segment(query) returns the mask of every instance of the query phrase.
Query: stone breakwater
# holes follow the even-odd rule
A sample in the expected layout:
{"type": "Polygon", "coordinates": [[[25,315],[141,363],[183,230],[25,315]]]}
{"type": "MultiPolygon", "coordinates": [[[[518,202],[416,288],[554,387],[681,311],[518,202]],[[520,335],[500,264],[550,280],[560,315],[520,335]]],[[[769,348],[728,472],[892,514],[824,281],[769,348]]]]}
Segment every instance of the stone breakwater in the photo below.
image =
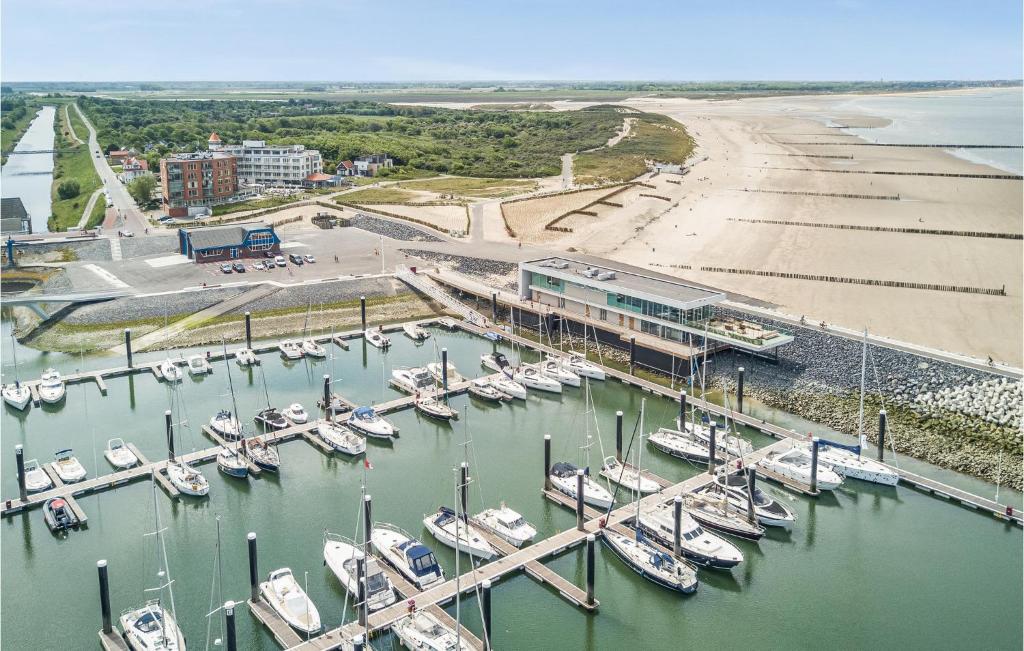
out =
{"type": "Polygon", "coordinates": [[[408,224],[367,215],[360,213],[353,217],[348,219],[348,225],[395,240],[404,241],[440,242],[444,240],[421,229],[408,224]]]}
{"type": "Polygon", "coordinates": [[[515,291],[518,286],[516,276],[518,268],[518,264],[474,257],[455,255],[415,249],[401,249],[402,252],[434,264],[443,268],[476,278],[493,287],[504,290],[515,291]]]}

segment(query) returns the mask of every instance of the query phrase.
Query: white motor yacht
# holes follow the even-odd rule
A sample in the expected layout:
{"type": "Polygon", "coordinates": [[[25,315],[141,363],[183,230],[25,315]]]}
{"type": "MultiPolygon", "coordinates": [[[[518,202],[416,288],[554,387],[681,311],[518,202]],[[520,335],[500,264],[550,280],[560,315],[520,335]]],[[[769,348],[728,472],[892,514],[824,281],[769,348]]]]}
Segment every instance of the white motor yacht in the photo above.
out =
{"type": "Polygon", "coordinates": [[[283,568],[270,572],[267,581],[260,584],[260,595],[290,626],[300,632],[312,634],[320,631],[322,626],[318,610],[297,581],[289,568],[283,568]]]}
{"type": "Polygon", "coordinates": [[[333,449],[346,455],[355,456],[366,452],[366,439],[358,435],[347,428],[323,419],[317,422],[316,429],[317,435],[333,449]]]}
{"type": "MultiPolygon", "coordinates": [[[[754,504],[755,516],[762,525],[789,528],[795,521],[796,515],[783,504],[755,485],[754,490],[754,504]]],[[[739,510],[744,511],[748,508],[748,497],[747,480],[742,474],[719,472],[715,477],[716,486],[726,489],[730,503],[739,510]]]]}
{"type": "Polygon", "coordinates": [[[468,388],[468,394],[472,397],[485,401],[492,402],[500,402],[508,398],[506,395],[493,386],[491,382],[485,378],[478,378],[471,381],[468,388]]]}
{"type": "Polygon", "coordinates": [[[349,426],[357,430],[370,437],[382,439],[388,439],[396,436],[396,431],[393,425],[383,418],[376,414],[372,407],[363,406],[358,408],[353,411],[348,420],[349,426]]]}
{"type": "MultiPolygon", "coordinates": [[[[805,485],[809,485],[811,478],[811,453],[803,447],[797,447],[784,452],[772,452],[757,462],[758,466],[805,485]]],[[[843,481],[842,477],[823,461],[819,453],[816,476],[817,490],[832,490],[839,487],[843,481]]]]}
{"type": "Polygon", "coordinates": [[[497,555],[496,551],[474,527],[458,517],[452,509],[442,506],[436,513],[426,516],[423,520],[424,525],[431,534],[440,542],[448,546],[475,557],[489,561],[497,555]]]}
{"type": "Polygon", "coordinates": [[[174,487],[178,489],[181,493],[192,496],[206,496],[209,492],[209,484],[207,479],[198,471],[183,461],[172,461],[167,464],[166,469],[168,478],[174,487]]]}
{"type": "MultiPolygon", "coordinates": [[[[688,560],[702,566],[718,569],[729,569],[742,562],[743,556],[739,549],[722,538],[707,531],[684,510],[681,517],[680,526],[681,530],[680,541],[681,551],[688,560]]],[[[650,506],[642,506],[639,519],[639,528],[646,534],[664,546],[672,549],[674,530],[674,505],[669,503],[650,506]]]]}
{"type": "Polygon", "coordinates": [[[255,422],[263,426],[265,431],[280,430],[289,427],[290,423],[278,409],[274,407],[268,406],[267,408],[260,410],[254,418],[255,422]]]}
{"type": "Polygon", "coordinates": [[[562,393],[562,384],[556,380],[546,376],[538,369],[536,365],[522,364],[516,369],[513,379],[526,387],[537,390],[555,393],[562,393]]]}
{"type": "MultiPolygon", "coordinates": [[[[442,384],[443,379],[441,362],[431,362],[426,365],[426,369],[438,384],[442,384]]],[[[447,379],[450,384],[462,381],[462,377],[458,373],[454,364],[448,361],[447,366],[447,379]]]]}
{"type": "Polygon", "coordinates": [[[36,459],[25,461],[24,467],[26,491],[30,493],[42,492],[53,488],[53,483],[48,474],[45,472],[36,459]]]}
{"type": "Polygon", "coordinates": [[[659,492],[662,488],[657,482],[644,476],[631,466],[625,466],[613,456],[605,458],[599,474],[613,483],[620,485],[633,492],[638,491],[643,494],[649,494],[659,492]]]}
{"type": "Polygon", "coordinates": [[[210,418],[209,425],[213,431],[226,440],[231,441],[237,440],[242,434],[242,426],[238,419],[229,410],[220,410],[216,415],[210,418]]]}
{"type": "MultiPolygon", "coordinates": [[[[716,428],[716,449],[719,455],[727,455],[737,457],[741,457],[753,452],[754,448],[750,442],[716,428]]],[[[695,425],[687,422],[683,428],[687,433],[692,434],[693,439],[703,444],[706,450],[710,440],[710,428],[702,424],[695,425]]],[[[677,417],[676,421],[678,426],[679,422],[677,417]]],[[[705,461],[707,456],[705,451],[705,461]]]]}
{"type": "Polygon", "coordinates": [[[203,355],[191,355],[187,361],[187,365],[188,373],[192,376],[204,375],[212,372],[212,367],[203,355]]]}
{"type": "Polygon", "coordinates": [[[125,444],[121,438],[113,438],[108,441],[107,449],[104,451],[104,455],[110,464],[117,468],[122,469],[133,467],[139,463],[139,459],[125,444]]]}
{"type": "Polygon", "coordinates": [[[161,376],[167,381],[172,383],[181,381],[183,377],[183,374],[180,368],[170,358],[166,359],[160,364],[159,369],[161,376]]]}
{"type": "Polygon", "coordinates": [[[601,367],[587,360],[586,356],[582,353],[576,352],[570,352],[568,358],[563,358],[563,364],[571,371],[577,375],[582,377],[586,377],[597,380],[606,380],[606,373],[601,367]]]}
{"type": "MultiPolygon", "coordinates": [[[[660,451],[675,457],[685,459],[697,463],[706,464],[708,460],[708,444],[700,441],[689,431],[683,431],[665,428],[660,428],[655,432],[651,433],[647,438],[651,445],[660,451]]],[[[716,450],[716,459],[722,463],[726,462],[724,456],[716,450]]]]}
{"type": "MultiPolygon", "coordinates": [[[[551,468],[549,477],[553,486],[559,491],[575,500],[577,496],[577,467],[571,463],[560,462],[554,464],[551,468]]],[[[613,496],[609,491],[593,480],[590,476],[585,474],[584,481],[583,499],[585,503],[603,510],[611,506],[613,501],[613,496]]]]}
{"type": "Polygon", "coordinates": [[[42,374],[40,383],[37,388],[41,401],[50,404],[54,404],[59,402],[64,399],[66,392],[65,384],[60,373],[53,368],[49,368],[42,374]]]}
{"type": "Polygon", "coordinates": [[[186,651],[185,639],[170,611],[162,607],[160,600],[152,600],[140,608],[124,612],[119,619],[124,638],[130,648],[134,651],[186,651]]]}
{"type": "Polygon", "coordinates": [[[248,348],[241,348],[234,352],[236,363],[244,367],[254,365],[258,362],[258,358],[252,350],[248,348]]]}
{"type": "Polygon", "coordinates": [[[444,580],[444,573],[431,550],[402,529],[386,523],[376,523],[371,531],[371,542],[374,549],[381,557],[421,590],[444,580]]]}
{"type": "Polygon", "coordinates": [[[554,358],[550,358],[538,364],[542,374],[559,382],[560,383],[568,386],[579,387],[581,382],[580,376],[568,369],[560,360],[554,358]]]}
{"type": "Polygon", "coordinates": [[[405,647],[412,650],[423,651],[472,651],[473,648],[465,638],[460,638],[453,629],[444,624],[434,615],[426,611],[415,611],[393,623],[391,629],[405,647]]]}
{"type": "MultiPolygon", "coordinates": [[[[358,593],[358,562],[364,558],[362,547],[350,539],[332,534],[326,534],[323,553],[326,564],[346,589],[352,598],[356,600],[358,593]]],[[[391,582],[374,557],[370,557],[365,566],[366,605],[369,611],[373,612],[394,604],[397,600],[397,595],[391,582]]]]}
{"type": "Polygon", "coordinates": [[[429,331],[414,323],[405,323],[402,327],[405,334],[407,336],[414,341],[418,342],[422,342],[430,337],[429,331]]]}
{"type": "Polygon", "coordinates": [[[284,358],[288,360],[296,360],[302,358],[303,354],[303,350],[299,343],[292,340],[283,340],[278,343],[278,348],[284,358]]]}
{"type": "Polygon", "coordinates": [[[507,357],[502,353],[496,352],[494,353],[481,355],[481,365],[489,369],[502,374],[511,379],[514,374],[514,369],[507,357]]]}
{"type": "Polygon", "coordinates": [[[384,350],[388,349],[392,341],[379,330],[368,329],[364,331],[364,338],[366,342],[375,347],[384,350]]]}
{"type": "Polygon", "coordinates": [[[517,548],[533,540],[537,533],[536,529],[526,521],[521,514],[501,503],[499,508],[487,509],[475,516],[474,521],[477,525],[491,532],[517,548]]]}
{"type": "Polygon", "coordinates": [[[512,379],[500,373],[487,379],[489,384],[503,394],[511,399],[516,399],[525,400],[528,394],[526,387],[512,379]]]}
{"type": "Polygon", "coordinates": [[[899,481],[899,475],[897,471],[889,466],[842,448],[821,445],[819,449],[819,462],[831,466],[832,470],[845,478],[852,478],[873,483],[891,486],[895,486],[899,481]]]}
{"type": "Polygon", "coordinates": [[[427,369],[422,367],[414,368],[399,367],[392,371],[392,384],[397,388],[410,394],[414,394],[425,389],[435,387],[435,381],[427,369]]]}
{"type": "Polygon", "coordinates": [[[73,454],[72,448],[57,451],[55,457],[55,461],[50,464],[51,468],[64,483],[73,483],[81,481],[87,477],[87,473],[84,467],[73,454]]]}
{"type": "Polygon", "coordinates": [[[685,593],[694,593],[699,585],[696,571],[685,563],[676,559],[650,544],[641,534],[633,537],[629,537],[607,528],[601,536],[604,541],[621,560],[644,578],[673,591],[685,593]]]}
{"type": "Polygon", "coordinates": [[[303,407],[300,403],[293,403],[281,412],[283,416],[294,424],[304,424],[308,422],[309,416],[308,412],[303,407]]]}
{"type": "Polygon", "coordinates": [[[24,410],[28,405],[31,399],[31,392],[29,387],[19,382],[4,385],[2,389],[2,396],[4,402],[19,410],[24,410]]]}
{"type": "Polygon", "coordinates": [[[327,355],[326,349],[312,338],[305,338],[300,344],[302,351],[305,356],[316,358],[325,358],[327,355]]]}

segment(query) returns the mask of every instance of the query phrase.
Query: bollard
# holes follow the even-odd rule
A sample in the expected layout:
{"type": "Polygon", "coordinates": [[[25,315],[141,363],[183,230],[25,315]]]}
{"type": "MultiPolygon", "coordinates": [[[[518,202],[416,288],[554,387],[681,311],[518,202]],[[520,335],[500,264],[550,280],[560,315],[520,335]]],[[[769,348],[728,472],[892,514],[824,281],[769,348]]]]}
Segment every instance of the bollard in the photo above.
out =
{"type": "Polygon", "coordinates": [[[716,463],[716,436],[717,424],[714,420],[709,423],[709,433],[708,452],[709,456],[708,465],[708,473],[713,476],[714,474],[716,463]]]}
{"type": "Polygon", "coordinates": [[[361,557],[356,559],[357,571],[357,604],[356,604],[359,626],[365,628],[367,624],[366,617],[367,610],[365,602],[366,598],[365,559],[361,557]]]}
{"type": "Polygon", "coordinates": [[[630,337],[629,354],[629,372],[631,376],[634,372],[635,359],[636,355],[635,337],[630,337]]]}
{"type": "Polygon", "coordinates": [[[577,469],[576,482],[576,503],[577,529],[580,531],[584,531],[584,471],[581,469],[577,469]]]}
{"type": "Polygon", "coordinates": [[[756,515],[754,505],[754,500],[756,488],[756,473],[754,467],[748,467],[746,470],[746,475],[747,491],[748,495],[747,500],[747,514],[749,522],[752,524],[756,524],[756,515]]]}
{"type": "Polygon", "coordinates": [[[739,367],[738,370],[737,399],[737,410],[743,414],[744,376],[745,371],[744,367],[739,367]]]}
{"type": "Polygon", "coordinates": [[[353,639],[353,651],[364,651],[364,638],[362,634],[358,634],[353,639]]]}
{"type": "Polygon", "coordinates": [[[234,602],[229,600],[224,604],[226,636],[226,647],[227,651],[237,651],[237,646],[235,626],[235,621],[234,602]]]}
{"type": "Polygon", "coordinates": [[[497,294],[493,292],[491,296],[492,310],[492,323],[495,324],[497,323],[497,294]]]}
{"type": "Polygon", "coordinates": [[[448,353],[447,348],[441,348],[441,364],[442,386],[446,402],[448,397],[448,353]]]}
{"type": "Polygon", "coordinates": [[[594,602],[594,587],[595,565],[595,549],[596,535],[590,534],[586,537],[587,547],[586,594],[587,592],[586,601],[589,606],[593,606],[594,602]]]}
{"type": "Polygon", "coordinates": [[[887,416],[886,410],[883,409],[879,411],[879,429],[877,455],[878,461],[884,461],[884,451],[887,416]]]}
{"type": "Polygon", "coordinates": [[[101,612],[102,618],[102,632],[109,635],[112,631],[109,591],[109,584],[107,560],[98,560],[97,565],[99,579],[100,597],[101,612]]]}
{"type": "Polygon", "coordinates": [[[678,424],[679,431],[685,432],[687,397],[687,393],[685,390],[680,392],[680,402],[678,424]]]}
{"type": "Polygon", "coordinates": [[[246,348],[252,350],[252,345],[251,314],[248,310],[245,313],[245,330],[246,348]]]}
{"type": "Polygon", "coordinates": [[[174,461],[175,455],[173,431],[172,418],[172,412],[169,410],[165,410],[165,425],[168,447],[168,457],[169,461],[174,461]]]}
{"type": "Polygon", "coordinates": [[[673,505],[673,553],[676,558],[681,558],[681,533],[682,511],[683,500],[682,496],[678,495],[674,498],[673,505]]]}
{"type": "Polygon", "coordinates": [[[124,338],[126,350],[127,364],[128,368],[133,368],[133,359],[131,343],[131,329],[127,327],[124,331],[124,338]]]}
{"type": "Polygon", "coordinates": [[[460,467],[460,498],[462,513],[462,518],[464,521],[468,520],[468,483],[469,479],[467,462],[461,462],[460,467]]]}
{"type": "Polygon", "coordinates": [[[490,651],[491,647],[491,587],[492,585],[490,580],[484,579],[482,582],[482,595],[481,595],[484,642],[485,651],[490,651]]]}
{"type": "Polygon", "coordinates": [[[545,491],[551,491],[550,468],[551,464],[550,460],[551,454],[551,436],[548,434],[544,434],[544,487],[545,491]]]}
{"type": "Polygon", "coordinates": [[[248,549],[249,570],[250,588],[250,597],[251,601],[256,602],[259,597],[259,584],[257,558],[257,547],[256,534],[252,532],[247,533],[248,549]]]}
{"type": "Polygon", "coordinates": [[[367,330],[366,305],[366,296],[360,296],[360,300],[361,322],[363,331],[367,330]]]}
{"type": "Polygon", "coordinates": [[[19,488],[19,495],[22,502],[27,502],[27,491],[25,479],[24,458],[23,446],[19,444],[15,446],[16,463],[17,471],[17,477],[19,488]]]}
{"type": "Polygon", "coordinates": [[[329,374],[325,374],[323,377],[323,401],[326,419],[330,420],[331,416],[331,394],[330,385],[331,379],[329,374]]]}
{"type": "Polygon", "coordinates": [[[371,496],[368,494],[364,496],[363,513],[364,524],[363,531],[363,542],[364,550],[369,548],[371,522],[372,502],[371,496]]]}
{"type": "Polygon", "coordinates": [[[623,411],[616,411],[616,460],[622,462],[622,441],[623,419],[623,411]]]}
{"type": "Polygon", "coordinates": [[[818,463],[819,441],[818,437],[812,437],[811,456],[811,466],[810,489],[811,493],[817,493],[817,477],[818,463]]]}

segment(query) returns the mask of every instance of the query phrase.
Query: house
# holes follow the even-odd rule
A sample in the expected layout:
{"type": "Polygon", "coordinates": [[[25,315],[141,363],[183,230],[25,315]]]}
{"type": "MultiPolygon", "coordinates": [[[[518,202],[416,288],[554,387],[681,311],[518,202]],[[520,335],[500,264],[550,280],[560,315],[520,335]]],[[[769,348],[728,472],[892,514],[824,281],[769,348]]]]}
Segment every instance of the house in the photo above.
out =
{"type": "Polygon", "coordinates": [[[143,176],[149,173],[148,162],[144,159],[139,159],[135,157],[131,157],[126,159],[122,165],[122,173],[118,176],[123,183],[129,183],[138,177],[143,176]]]}
{"type": "Polygon", "coordinates": [[[135,152],[128,150],[116,150],[108,152],[108,156],[111,165],[122,165],[129,158],[135,156],[135,152]]]}
{"type": "Polygon", "coordinates": [[[348,160],[340,162],[337,166],[337,175],[342,176],[351,176],[355,175],[355,167],[352,161],[348,160]]]}
{"type": "Polygon", "coordinates": [[[280,253],[280,240],[272,226],[261,222],[253,222],[209,227],[181,228],[178,232],[180,253],[199,263],[208,262],[223,262],[246,258],[255,258],[264,257],[268,251],[276,255],[280,253]]]}
{"type": "Polygon", "coordinates": [[[358,158],[354,161],[355,174],[359,176],[371,177],[376,176],[379,170],[383,168],[393,168],[393,160],[385,154],[373,154],[371,155],[358,158]]]}
{"type": "Polygon", "coordinates": [[[303,182],[303,186],[309,188],[321,188],[335,186],[340,182],[340,177],[321,173],[315,173],[307,176],[303,182]]]}
{"type": "Polygon", "coordinates": [[[30,234],[32,230],[30,217],[21,199],[17,197],[5,197],[0,200],[0,232],[5,235],[24,234],[30,234]]]}

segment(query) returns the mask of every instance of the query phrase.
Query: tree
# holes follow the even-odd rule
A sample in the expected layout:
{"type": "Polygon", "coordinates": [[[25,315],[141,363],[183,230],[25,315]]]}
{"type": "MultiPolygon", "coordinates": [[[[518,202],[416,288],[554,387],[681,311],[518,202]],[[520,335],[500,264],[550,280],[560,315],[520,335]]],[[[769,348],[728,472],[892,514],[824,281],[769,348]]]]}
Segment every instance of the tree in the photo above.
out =
{"type": "Polygon", "coordinates": [[[145,205],[151,201],[152,194],[156,187],[156,181],[154,176],[150,174],[146,174],[135,179],[128,184],[128,192],[137,203],[141,205],[145,205]]]}
{"type": "Polygon", "coordinates": [[[80,192],[80,186],[77,180],[71,179],[61,183],[58,187],[58,195],[60,199],[65,200],[76,197],[80,192]]]}

